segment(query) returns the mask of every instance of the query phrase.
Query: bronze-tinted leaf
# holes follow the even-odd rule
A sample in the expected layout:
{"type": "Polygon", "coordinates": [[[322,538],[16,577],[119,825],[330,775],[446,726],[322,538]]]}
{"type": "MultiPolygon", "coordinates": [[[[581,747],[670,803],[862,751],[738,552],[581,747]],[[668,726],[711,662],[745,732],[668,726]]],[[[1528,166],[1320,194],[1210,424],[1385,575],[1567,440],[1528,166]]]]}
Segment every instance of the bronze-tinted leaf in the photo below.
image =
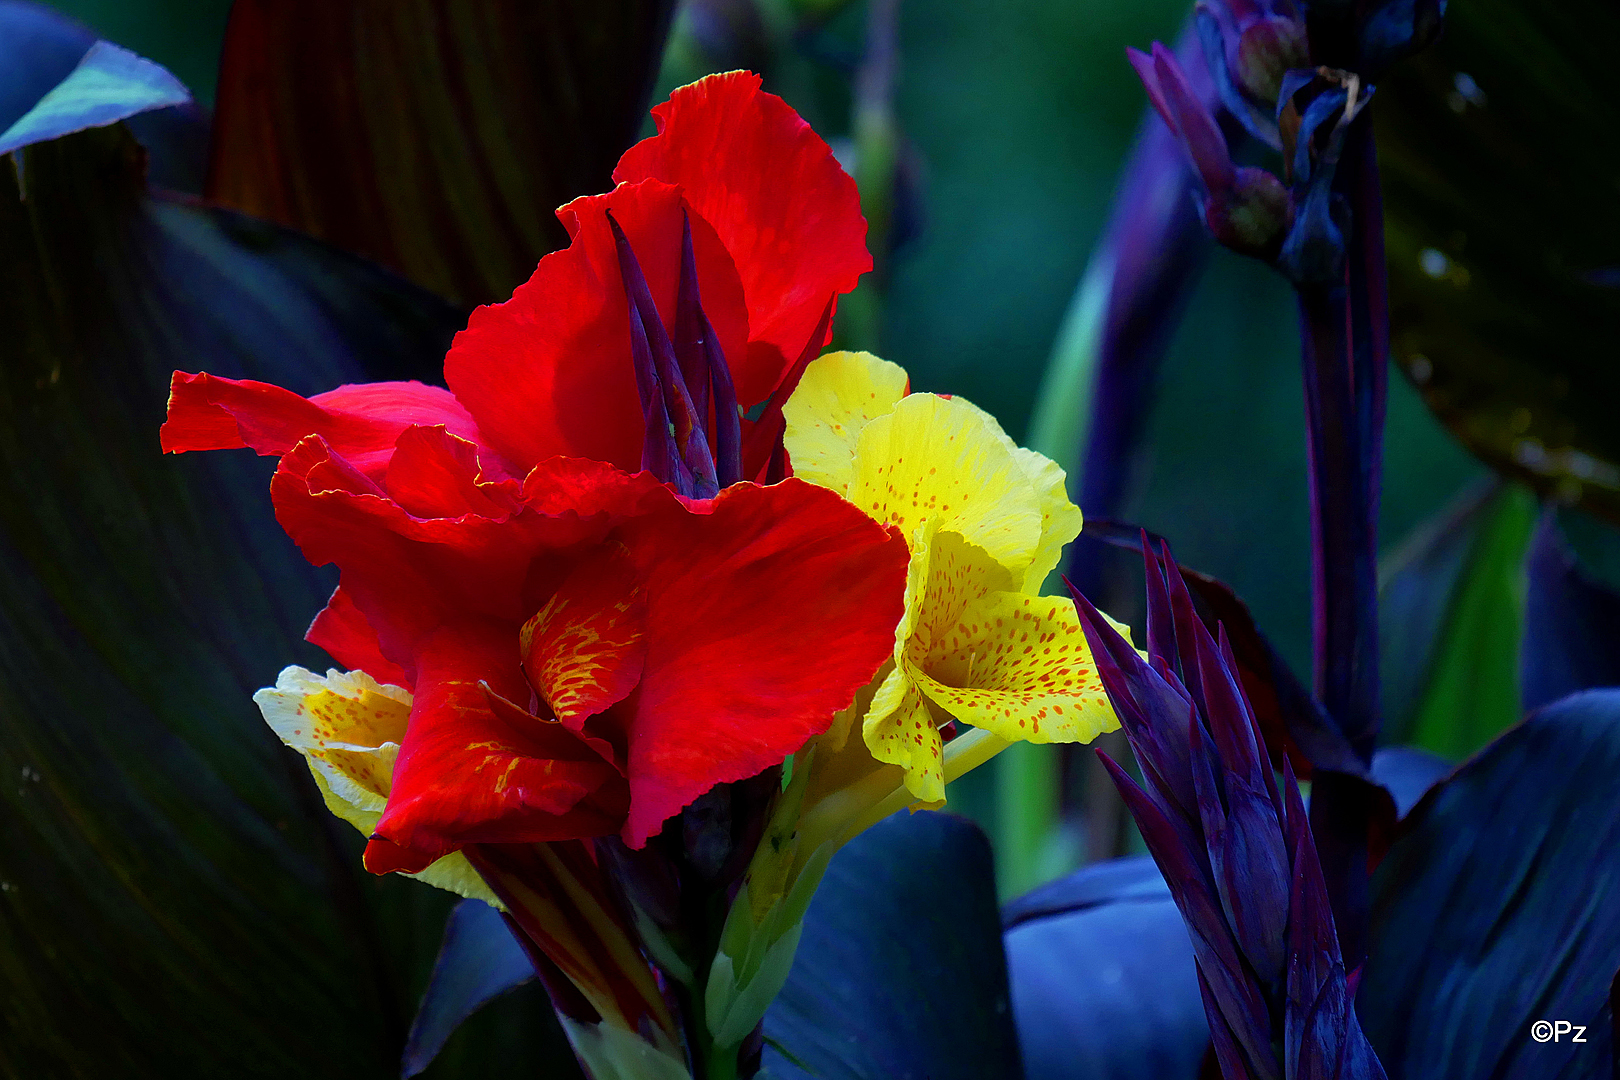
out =
{"type": "Polygon", "coordinates": [[[1613,121],[1612,47],[1620,32],[1620,8],[1604,0],[1551,4],[1528,0],[1473,0],[1450,7],[1444,39],[1419,57],[1396,68],[1380,87],[1375,110],[1385,186],[1394,355],[1437,416],[1478,456],[1502,471],[1612,520],[1620,520],[1620,424],[1614,423],[1614,402],[1620,398],[1620,126],[1613,121]]]}
{"type": "Polygon", "coordinates": [[[503,300],[531,274],[539,257],[567,241],[552,211],[573,197],[608,190],[612,167],[643,124],[673,0],[239,0],[233,8],[221,66],[208,194],[223,203],[296,228],[382,262],[445,296],[470,303],[503,300]]]}
{"type": "MultiPolygon", "coordinates": [[[[397,1077],[406,1026],[452,897],[411,881],[371,878],[359,866],[360,835],[328,814],[305,768],[268,730],[248,696],[289,662],[322,668],[327,658],[300,638],[334,584],[330,573],[310,567],[275,523],[266,490],[271,463],[246,451],[163,457],[157,438],[175,366],[272,381],[307,393],[373,377],[432,377],[464,313],[388,271],[283,228],[143,190],[141,151],[121,125],[82,132],[22,150],[29,197],[21,200],[9,160],[0,172],[0,490],[0,1075],[23,1077],[397,1077]]],[[[495,1062],[560,1050],[545,1002],[512,1000],[505,1015],[488,1014],[481,1044],[451,1043],[432,1076],[488,1075],[495,1062]]]]}

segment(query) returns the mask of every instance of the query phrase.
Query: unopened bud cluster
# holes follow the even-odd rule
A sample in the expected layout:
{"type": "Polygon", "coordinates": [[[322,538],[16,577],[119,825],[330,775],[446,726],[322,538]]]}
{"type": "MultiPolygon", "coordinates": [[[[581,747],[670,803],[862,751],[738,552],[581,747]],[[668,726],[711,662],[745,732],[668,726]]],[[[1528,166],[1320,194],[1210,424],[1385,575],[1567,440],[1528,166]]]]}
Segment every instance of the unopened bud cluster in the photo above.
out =
{"type": "Polygon", "coordinates": [[[1182,59],[1156,42],[1150,54],[1127,50],[1154,106],[1184,146],[1201,181],[1205,220],[1216,239],[1230,249],[1268,261],[1298,284],[1332,282],[1342,275],[1347,211],[1334,192],[1334,179],[1349,126],[1374,93],[1370,80],[1399,59],[1428,45],[1439,33],[1445,0],[1385,0],[1370,9],[1328,0],[1199,0],[1195,10],[1202,56],[1182,59]],[[1236,166],[1216,115],[1222,110],[1252,138],[1282,154],[1281,176],[1260,168],[1236,166]],[[1313,43],[1312,28],[1324,39],[1313,43]]]}

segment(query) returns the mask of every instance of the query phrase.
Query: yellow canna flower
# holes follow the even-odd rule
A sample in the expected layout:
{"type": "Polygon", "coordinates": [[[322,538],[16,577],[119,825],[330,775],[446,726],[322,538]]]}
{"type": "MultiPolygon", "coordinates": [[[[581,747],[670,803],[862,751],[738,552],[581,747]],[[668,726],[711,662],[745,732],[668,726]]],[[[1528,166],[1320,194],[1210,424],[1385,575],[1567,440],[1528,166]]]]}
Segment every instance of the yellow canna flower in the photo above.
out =
{"type": "MultiPolygon", "coordinates": [[[[253,697],[270,727],[289,746],[303,755],[330,811],[370,837],[384,809],[391,789],[392,773],[411,708],[412,694],[402,687],[381,684],[363,672],[329,671],[325,678],[293,665],[280,672],[275,688],[260,689],[253,697]]],[[[437,860],[419,873],[405,875],[463,896],[480,899],[500,909],[500,903],[462,853],[456,852],[437,860]]]]}
{"type": "Polygon", "coordinates": [[[942,803],[947,775],[941,725],[955,718],[980,730],[994,752],[1004,741],[1081,742],[1119,726],[1091,659],[1071,600],[1037,595],[1083,521],[1066,494],[1064,470],[1038,453],[1016,447],[990,415],[965,400],[910,393],[903,369],[865,353],[833,353],[811,362],[785,409],[785,443],[795,475],[838,492],[876,520],[900,528],[911,550],[905,612],[897,628],[893,665],[876,689],[862,720],[865,743],[875,761],[900,766],[910,795],[923,804],[942,803]]]}

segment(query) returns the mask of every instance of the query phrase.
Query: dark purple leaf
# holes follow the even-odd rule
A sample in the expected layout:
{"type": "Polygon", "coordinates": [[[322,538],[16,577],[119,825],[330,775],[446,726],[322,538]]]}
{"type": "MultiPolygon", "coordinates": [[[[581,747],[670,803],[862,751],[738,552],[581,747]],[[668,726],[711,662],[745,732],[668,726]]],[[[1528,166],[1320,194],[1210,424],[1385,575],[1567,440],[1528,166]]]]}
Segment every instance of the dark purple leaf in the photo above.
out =
{"type": "Polygon", "coordinates": [[[1358,1010],[1367,1034],[1393,1076],[1445,1080],[1490,1076],[1513,1080],[1598,1077],[1610,1066],[1613,1020],[1607,999],[1620,959],[1620,904],[1614,903],[1614,883],[1620,879],[1620,804],[1614,797],[1615,776],[1620,775],[1620,690],[1595,690],[1565,697],[1508,732],[1428,793],[1402,824],[1402,834],[1375,875],[1368,955],[1358,993],[1358,1010]],[[1537,1019],[1585,1025],[1586,1042],[1536,1042],[1529,1029],[1537,1019]]]}
{"type": "Polygon", "coordinates": [[[611,169],[642,128],[673,6],[670,0],[438,0],[419,4],[355,3],[350,0],[239,0],[232,7],[221,63],[208,197],[296,228],[386,264],[441,294],[468,303],[504,301],[531,274],[540,257],[568,241],[552,210],[575,197],[609,190],[611,169]]]}
{"type": "Polygon", "coordinates": [[[1526,557],[1527,594],[1520,657],[1522,705],[1527,713],[1578,690],[1620,685],[1620,596],[1584,573],[1561,539],[1554,512],[1544,513],[1526,557]]]}
{"type": "Polygon", "coordinates": [[[860,835],[835,857],[808,911],[798,952],[787,984],[765,1017],[765,1071],[779,1080],[1018,1080],[1023,1077],[1010,1002],[1006,961],[995,901],[990,845],[981,831],[962,818],[925,811],[898,814],[860,835]]]}
{"type": "Polygon", "coordinates": [[[498,911],[481,900],[460,901],[446,921],[444,935],[428,986],[409,1032],[402,1060],[402,1076],[408,1080],[426,1069],[458,1026],[490,1001],[535,978],[535,971],[524,949],[498,911]]]}
{"type": "Polygon", "coordinates": [[[1092,864],[1004,906],[1003,917],[1013,1008],[1027,1075],[1031,1080],[1193,1080],[1209,1037],[1186,928],[1152,859],[1137,857],[1092,864]]]}

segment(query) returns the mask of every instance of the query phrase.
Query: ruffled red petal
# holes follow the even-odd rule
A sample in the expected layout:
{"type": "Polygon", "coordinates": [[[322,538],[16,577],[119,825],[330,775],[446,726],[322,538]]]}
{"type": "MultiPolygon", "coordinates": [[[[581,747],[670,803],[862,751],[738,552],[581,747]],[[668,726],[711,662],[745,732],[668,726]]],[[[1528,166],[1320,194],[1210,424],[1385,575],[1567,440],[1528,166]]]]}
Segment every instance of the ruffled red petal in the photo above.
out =
{"type": "Polygon", "coordinates": [[[332,595],[326,607],[316,616],[305,636],[306,640],[327,652],[344,669],[363,671],[379,682],[411,688],[412,682],[402,668],[382,656],[375,630],[347,593],[340,586],[332,595]]]}
{"type": "MultiPolygon", "coordinates": [[[[565,552],[599,540],[623,517],[605,505],[586,515],[566,511],[549,516],[528,512],[490,517],[469,513],[458,517],[424,518],[413,516],[368,481],[318,437],[310,437],[284,456],[270,484],[278,521],[313,565],[337,564],[342,586],[376,631],[381,654],[416,679],[414,654],[426,637],[447,623],[478,616],[509,624],[515,653],[518,627],[539,608],[555,583],[536,570],[536,556],[548,552],[565,552]]],[[[627,513],[639,512],[640,501],[654,497],[672,504],[676,497],[649,475],[638,481],[630,477],[616,489],[627,513]]]]}
{"type": "MultiPolygon", "coordinates": [[[[682,248],[684,202],[678,189],[657,181],[620,186],[608,194],[577,199],[557,212],[573,238],[570,248],[544,256],[530,280],[517,288],[509,302],[477,308],[445,359],[445,378],[491,444],[524,469],[555,454],[605,461],[627,471],[639,471],[645,423],[634,376],[627,303],[607,211],[611,212],[628,238],[666,325],[673,326],[682,248]]],[[[714,231],[695,213],[691,221],[702,303],[728,360],[744,354],[749,322],[735,269],[714,231]]]]}
{"type": "Polygon", "coordinates": [[[520,483],[505,477],[489,480],[481,469],[475,444],[448,433],[443,426],[407,428],[399,437],[382,485],[390,498],[414,516],[425,518],[452,518],[470,514],[488,517],[507,517],[517,508],[520,483]]]}
{"type": "Polygon", "coordinates": [[[680,516],[637,519],[617,531],[639,571],[646,597],[647,670],[628,703],[628,769],[632,805],[622,834],[627,843],[639,847],[672,815],[717,783],[740,780],[778,763],[828,726],[892,652],[894,628],[901,616],[908,554],[905,543],[830,491],[794,479],[769,487],[739,484],[680,516]]]}
{"type": "Polygon", "coordinates": [[[659,133],[633,146],[619,161],[614,180],[630,183],[652,178],[679,185],[691,207],[711,225],[730,255],[740,277],[748,311],[749,351],[745,360],[728,351],[739,402],[746,408],[765,398],[809,342],[824,311],[835,297],[853,289],[859,276],[872,268],[856,186],[821,138],[780,97],[762,91],[760,77],[743,71],[707,77],[675,91],[670,100],[652,109],[659,133]]]}
{"type": "Polygon", "coordinates": [[[284,455],[308,435],[319,435],[337,452],[362,471],[376,478],[385,470],[400,434],[411,425],[442,425],[453,434],[477,444],[481,441],[473,418],[448,390],[415,382],[386,382],[347,385],[307,399],[273,384],[176,371],[172,377],[167,419],[160,429],[161,448],[167,453],[248,447],[263,455],[284,455]]]}
{"type": "Polygon", "coordinates": [[[583,737],[561,724],[534,717],[510,702],[510,695],[527,692],[518,669],[517,641],[510,627],[497,623],[472,621],[444,626],[424,642],[418,654],[418,680],[408,727],[395,766],[389,799],[364,858],[372,872],[419,871],[438,858],[469,843],[527,843],[602,835],[614,831],[623,814],[626,797],[623,778],[583,737]]]}

